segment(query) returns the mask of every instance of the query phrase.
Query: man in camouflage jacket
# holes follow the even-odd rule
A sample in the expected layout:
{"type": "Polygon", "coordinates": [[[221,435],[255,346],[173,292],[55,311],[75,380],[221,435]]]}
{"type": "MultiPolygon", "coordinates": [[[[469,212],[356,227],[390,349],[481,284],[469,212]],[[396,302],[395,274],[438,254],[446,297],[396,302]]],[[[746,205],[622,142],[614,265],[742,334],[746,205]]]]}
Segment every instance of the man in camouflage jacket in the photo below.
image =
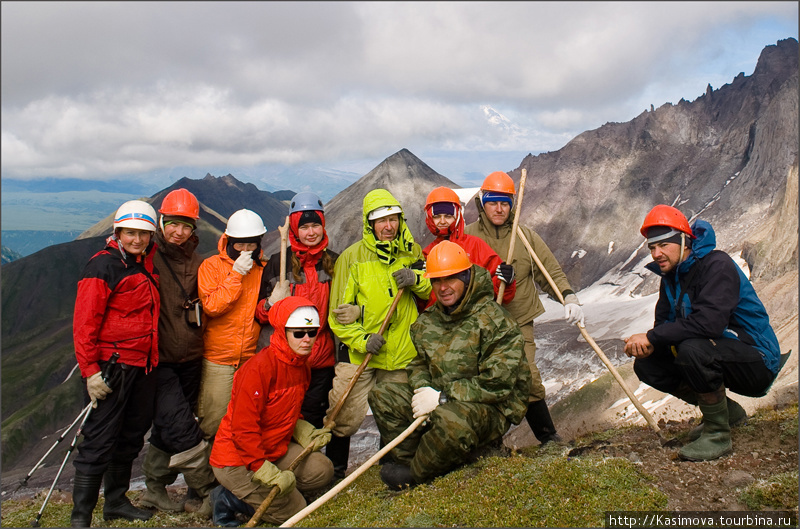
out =
{"type": "Polygon", "coordinates": [[[454,243],[443,241],[429,255],[426,276],[431,278],[438,302],[423,313],[411,327],[411,336],[418,354],[407,367],[408,383],[378,383],[368,398],[383,442],[388,443],[399,435],[419,416],[429,414],[429,420],[389,452],[395,463],[383,464],[381,476],[390,488],[401,489],[446,473],[464,463],[472,450],[502,438],[512,423],[519,424],[526,413],[531,377],[524,351],[524,340],[516,321],[494,301],[492,283],[487,270],[470,263],[463,250],[454,243]],[[448,251],[462,254],[464,261],[455,274],[435,276],[453,271],[452,267],[440,271],[435,262],[448,251]]]}

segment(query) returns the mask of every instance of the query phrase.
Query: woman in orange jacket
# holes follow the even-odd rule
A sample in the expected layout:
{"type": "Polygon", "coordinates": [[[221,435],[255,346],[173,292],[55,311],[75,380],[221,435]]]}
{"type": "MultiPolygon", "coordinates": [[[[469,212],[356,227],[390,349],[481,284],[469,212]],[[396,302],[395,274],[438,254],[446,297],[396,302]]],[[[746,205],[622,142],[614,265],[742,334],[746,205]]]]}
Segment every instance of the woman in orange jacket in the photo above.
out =
{"type": "Polygon", "coordinates": [[[208,319],[204,334],[204,356],[198,408],[198,415],[201,428],[209,439],[213,438],[226,411],[230,397],[234,372],[246,361],[255,354],[261,325],[254,318],[264,264],[261,259],[261,239],[266,230],[259,215],[247,209],[242,209],[232,214],[218,244],[219,254],[203,261],[198,271],[198,290],[203,309],[208,319]]]}

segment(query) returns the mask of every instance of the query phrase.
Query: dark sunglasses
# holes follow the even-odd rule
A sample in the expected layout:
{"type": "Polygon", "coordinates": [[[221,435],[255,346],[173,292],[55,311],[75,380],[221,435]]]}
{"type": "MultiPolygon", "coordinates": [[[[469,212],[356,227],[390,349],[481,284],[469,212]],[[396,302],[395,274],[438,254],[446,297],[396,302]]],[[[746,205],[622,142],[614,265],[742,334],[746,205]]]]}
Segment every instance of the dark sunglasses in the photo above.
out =
{"type": "Polygon", "coordinates": [[[311,329],[306,329],[292,330],[291,332],[295,339],[302,339],[306,335],[312,338],[316,337],[318,330],[317,328],[309,328],[311,329]]]}

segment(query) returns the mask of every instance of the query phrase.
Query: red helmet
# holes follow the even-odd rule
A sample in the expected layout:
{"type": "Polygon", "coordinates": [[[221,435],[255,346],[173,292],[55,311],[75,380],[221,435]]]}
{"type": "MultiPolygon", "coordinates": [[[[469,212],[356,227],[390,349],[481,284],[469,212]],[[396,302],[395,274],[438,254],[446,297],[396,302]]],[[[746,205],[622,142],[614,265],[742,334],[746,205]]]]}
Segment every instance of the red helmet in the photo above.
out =
{"type": "Polygon", "coordinates": [[[163,199],[159,213],[169,216],[179,216],[191,218],[195,220],[199,219],[199,203],[196,197],[190,192],[183,188],[179,188],[168,193],[163,199]]]}
{"type": "Polygon", "coordinates": [[[507,173],[501,171],[497,171],[488,175],[485,179],[481,187],[481,191],[492,191],[511,195],[515,195],[515,186],[513,181],[507,173]]]}
{"type": "Polygon", "coordinates": [[[456,243],[445,240],[435,246],[430,252],[426,261],[426,271],[423,276],[426,278],[436,278],[454,275],[471,267],[471,263],[464,249],[456,243]]]}
{"type": "Polygon", "coordinates": [[[668,227],[686,234],[693,239],[696,238],[693,234],[688,221],[684,215],[677,209],[668,205],[661,204],[652,208],[645,218],[640,230],[641,235],[647,238],[647,233],[650,228],[657,226],[668,227]]]}

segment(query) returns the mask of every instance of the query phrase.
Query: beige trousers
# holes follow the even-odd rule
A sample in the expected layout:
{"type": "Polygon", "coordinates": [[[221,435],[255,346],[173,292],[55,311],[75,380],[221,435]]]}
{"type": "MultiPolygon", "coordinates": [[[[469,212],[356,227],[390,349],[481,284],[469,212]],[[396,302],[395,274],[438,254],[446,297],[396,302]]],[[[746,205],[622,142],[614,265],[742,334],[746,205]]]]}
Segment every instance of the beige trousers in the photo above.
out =
{"type": "MultiPolygon", "coordinates": [[[[333,477],[333,465],[327,457],[319,452],[312,452],[295,468],[296,486],[290,493],[274,498],[261,520],[274,525],[281,524],[306,507],[307,503],[300,491],[313,491],[330,483],[333,477]]],[[[214,474],[220,484],[242,500],[257,510],[274,487],[252,480],[254,472],[243,466],[219,468],[213,467],[214,474]]],[[[282,470],[286,470],[303,450],[301,445],[290,442],[286,454],[273,463],[282,470]]]]}
{"type": "Polygon", "coordinates": [[[204,358],[202,364],[202,372],[199,392],[197,412],[200,428],[204,431],[206,440],[213,439],[226,412],[231,396],[233,377],[237,367],[213,363],[204,358]]]}
{"type": "Polygon", "coordinates": [[[524,340],[524,351],[528,362],[532,377],[531,388],[531,393],[529,397],[529,402],[533,402],[545,399],[545,389],[543,385],[541,376],[535,362],[536,346],[534,338],[534,325],[532,320],[531,322],[520,326],[524,340]]]}
{"type": "MultiPolygon", "coordinates": [[[[359,377],[335,419],[336,424],[332,431],[337,437],[347,437],[356,433],[366,416],[369,408],[368,401],[368,394],[376,382],[408,382],[407,373],[405,369],[389,371],[381,369],[366,367],[359,377]]],[[[359,366],[345,362],[338,362],[335,367],[335,375],[332,388],[329,393],[329,407],[327,411],[326,420],[340,400],[350,382],[353,378],[359,366]]]]}

